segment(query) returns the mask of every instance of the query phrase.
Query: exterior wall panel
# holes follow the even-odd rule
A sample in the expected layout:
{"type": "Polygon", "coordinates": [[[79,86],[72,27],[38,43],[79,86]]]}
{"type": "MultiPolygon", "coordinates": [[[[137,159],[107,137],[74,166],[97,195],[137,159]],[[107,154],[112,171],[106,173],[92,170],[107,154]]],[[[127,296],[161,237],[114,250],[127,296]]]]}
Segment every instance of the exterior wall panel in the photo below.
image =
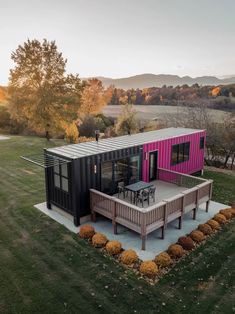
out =
{"type": "Polygon", "coordinates": [[[146,161],[146,156],[149,152],[158,150],[158,161],[157,168],[163,168],[183,173],[189,174],[194,173],[203,169],[204,159],[204,149],[200,149],[200,138],[207,135],[205,131],[200,131],[193,134],[185,135],[165,140],[158,141],[149,143],[143,145],[143,171],[142,176],[144,181],[148,181],[149,177],[149,162],[148,157],[146,161]],[[172,145],[177,144],[184,143],[186,142],[190,142],[190,151],[189,160],[173,165],[171,163],[171,157],[172,145]]]}

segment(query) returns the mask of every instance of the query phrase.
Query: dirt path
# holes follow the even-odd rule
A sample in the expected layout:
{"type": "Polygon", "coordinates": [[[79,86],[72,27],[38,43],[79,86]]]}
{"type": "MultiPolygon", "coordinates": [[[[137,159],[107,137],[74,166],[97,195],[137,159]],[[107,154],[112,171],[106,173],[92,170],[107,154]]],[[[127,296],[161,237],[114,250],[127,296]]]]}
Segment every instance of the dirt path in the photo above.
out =
{"type": "Polygon", "coordinates": [[[209,166],[205,166],[204,169],[210,171],[221,173],[233,176],[235,176],[235,171],[233,170],[231,170],[219,168],[209,166]]]}

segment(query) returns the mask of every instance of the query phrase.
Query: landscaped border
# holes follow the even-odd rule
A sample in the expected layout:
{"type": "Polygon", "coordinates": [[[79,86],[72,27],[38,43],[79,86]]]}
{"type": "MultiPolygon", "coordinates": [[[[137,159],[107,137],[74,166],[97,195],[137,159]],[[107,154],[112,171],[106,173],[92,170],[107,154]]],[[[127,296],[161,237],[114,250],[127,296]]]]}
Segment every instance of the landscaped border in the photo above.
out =
{"type": "Polygon", "coordinates": [[[170,245],[166,251],[162,252],[155,257],[154,260],[142,261],[133,249],[123,250],[121,242],[113,240],[109,241],[105,235],[101,233],[96,233],[94,227],[90,225],[84,225],[80,227],[79,235],[82,239],[86,239],[89,243],[106,255],[111,256],[125,267],[125,268],[133,270],[137,275],[147,280],[150,284],[154,284],[172,268],[177,263],[183,258],[199,246],[205,243],[206,240],[217,232],[223,229],[223,225],[228,223],[235,218],[235,206],[232,208],[225,208],[220,210],[214,217],[203,224],[199,224],[197,229],[194,230],[189,234],[180,237],[176,243],[170,245]]]}

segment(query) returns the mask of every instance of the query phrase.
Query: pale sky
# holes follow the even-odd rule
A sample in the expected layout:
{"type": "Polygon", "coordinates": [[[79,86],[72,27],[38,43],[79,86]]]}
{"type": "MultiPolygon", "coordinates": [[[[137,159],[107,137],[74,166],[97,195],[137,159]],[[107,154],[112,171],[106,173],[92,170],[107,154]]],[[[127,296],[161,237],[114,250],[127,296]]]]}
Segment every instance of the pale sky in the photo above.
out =
{"type": "Polygon", "coordinates": [[[10,69],[13,65],[10,58],[11,52],[28,39],[42,39],[55,40],[59,49],[68,60],[66,72],[77,73],[82,77],[94,76],[123,77],[144,73],[188,75],[190,76],[215,75],[219,76],[235,74],[235,0],[0,0],[0,85],[7,84],[10,69]]]}

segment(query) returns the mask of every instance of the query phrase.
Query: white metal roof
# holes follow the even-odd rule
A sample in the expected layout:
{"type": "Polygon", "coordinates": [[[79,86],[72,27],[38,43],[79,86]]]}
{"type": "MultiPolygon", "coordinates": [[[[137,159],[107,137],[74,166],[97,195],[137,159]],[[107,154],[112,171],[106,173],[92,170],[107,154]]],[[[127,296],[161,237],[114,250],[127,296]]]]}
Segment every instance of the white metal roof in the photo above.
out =
{"type": "Polygon", "coordinates": [[[70,158],[75,159],[98,154],[117,150],[141,145],[155,141],[159,141],[167,139],[191,134],[203,131],[203,130],[194,129],[186,128],[175,128],[171,127],[173,128],[168,128],[146,132],[131,135],[127,135],[116,137],[111,138],[101,139],[97,142],[95,141],[75,144],[71,144],[59,147],[51,148],[46,150],[61,156],[70,158]]]}

